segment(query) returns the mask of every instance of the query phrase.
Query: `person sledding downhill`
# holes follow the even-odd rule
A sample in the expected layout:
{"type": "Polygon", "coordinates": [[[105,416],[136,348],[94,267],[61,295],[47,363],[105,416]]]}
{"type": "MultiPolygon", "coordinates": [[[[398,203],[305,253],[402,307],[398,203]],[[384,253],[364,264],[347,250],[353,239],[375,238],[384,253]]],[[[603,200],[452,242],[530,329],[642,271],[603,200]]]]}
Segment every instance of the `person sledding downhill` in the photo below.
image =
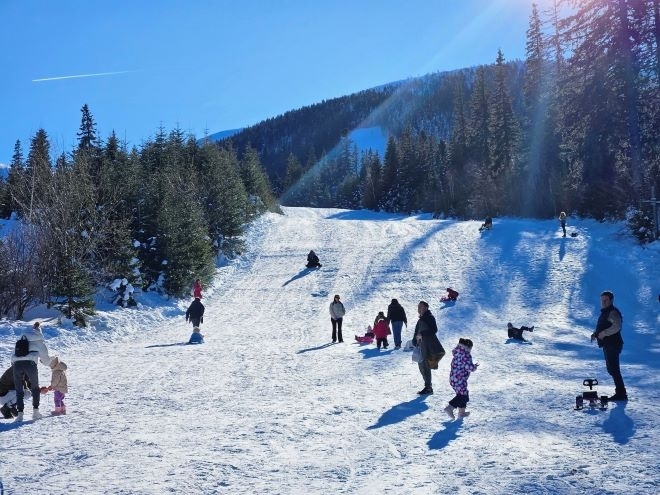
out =
{"type": "Polygon", "coordinates": [[[310,251],[307,256],[307,262],[306,267],[309,268],[320,268],[321,266],[319,258],[313,250],[310,250],[310,251]]]}
{"type": "Polygon", "coordinates": [[[526,340],[523,336],[523,332],[526,331],[533,332],[534,326],[529,327],[525,326],[521,326],[520,328],[515,327],[509,322],[507,326],[508,337],[515,340],[526,341],[526,340]]]}
{"type": "Polygon", "coordinates": [[[447,293],[446,295],[441,297],[440,301],[444,302],[451,301],[456,301],[459,295],[459,293],[453,289],[448,287],[449,288],[446,288],[447,293]]]}
{"type": "Polygon", "coordinates": [[[484,222],[479,229],[480,232],[484,232],[483,231],[492,229],[493,225],[493,221],[491,216],[486,216],[484,222]]]}
{"type": "Polygon", "coordinates": [[[362,336],[355,335],[355,340],[360,344],[372,344],[374,340],[375,336],[371,325],[369,325],[366,330],[365,334],[362,336]]]}

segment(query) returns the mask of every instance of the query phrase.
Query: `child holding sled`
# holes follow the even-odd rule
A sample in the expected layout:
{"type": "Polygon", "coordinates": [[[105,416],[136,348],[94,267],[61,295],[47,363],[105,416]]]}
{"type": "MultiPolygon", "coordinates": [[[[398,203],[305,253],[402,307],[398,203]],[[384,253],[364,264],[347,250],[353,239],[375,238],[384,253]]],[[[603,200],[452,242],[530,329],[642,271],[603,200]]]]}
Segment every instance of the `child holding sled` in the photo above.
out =
{"type": "Polygon", "coordinates": [[[389,344],[387,336],[392,332],[389,327],[389,323],[383,312],[379,312],[376,318],[374,323],[373,332],[375,336],[377,344],[377,348],[380,349],[382,345],[384,349],[387,349],[389,344]]]}
{"type": "Polygon", "coordinates": [[[451,364],[450,378],[449,381],[456,394],[449,404],[444,410],[451,419],[455,419],[454,409],[458,408],[458,417],[461,418],[467,417],[470,413],[465,411],[469,396],[467,385],[468,379],[471,372],[477,369],[479,363],[473,363],[471,353],[473,345],[471,339],[460,338],[458,345],[452,350],[453,358],[451,364]]]}

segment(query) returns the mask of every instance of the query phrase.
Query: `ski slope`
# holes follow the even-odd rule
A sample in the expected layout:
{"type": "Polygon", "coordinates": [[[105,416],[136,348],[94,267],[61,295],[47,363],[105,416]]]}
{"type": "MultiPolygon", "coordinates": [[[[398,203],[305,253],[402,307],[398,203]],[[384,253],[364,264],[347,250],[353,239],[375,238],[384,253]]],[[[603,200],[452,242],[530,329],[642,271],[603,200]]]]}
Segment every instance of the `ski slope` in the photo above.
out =
{"type": "MultiPolygon", "coordinates": [[[[204,345],[185,346],[191,331],[183,316],[190,301],[167,300],[151,294],[139,294],[139,309],[119,309],[102,302],[92,328],[80,330],[58,325],[56,316],[38,308],[24,322],[0,321],[0,365],[6,370],[17,335],[35,320],[41,320],[49,350],[69,365],[68,415],[19,424],[0,419],[3,459],[0,469],[5,494],[250,494],[404,494],[447,493],[470,494],[656,494],[660,492],[660,338],[660,246],[640,247],[624,235],[622,225],[569,218],[568,230],[579,235],[562,239],[558,222],[495,218],[493,231],[478,233],[479,223],[332,209],[284,208],[285,215],[268,214],[249,228],[245,256],[219,269],[214,285],[205,290],[204,345]],[[404,341],[413,335],[418,300],[427,300],[438,323],[440,339],[448,353],[433,374],[434,396],[417,396],[424,383],[410,352],[357,345],[352,339],[397,297],[409,316],[404,341]],[[598,315],[600,291],[611,289],[624,318],[622,370],[631,401],[611,405],[608,410],[572,410],[584,378],[597,377],[599,393],[610,395],[615,391],[599,349],[589,339],[598,315]],[[481,365],[469,378],[471,417],[451,422],[442,410],[454,395],[448,383],[451,352],[461,336],[474,340],[473,359],[481,365]],[[337,293],[346,307],[343,344],[332,344],[328,305],[337,293]],[[509,342],[505,328],[507,323],[536,326],[527,343],[509,342]],[[313,271],[303,268],[308,250],[315,249],[324,267],[313,271]],[[438,301],[449,285],[460,292],[457,303],[445,306],[438,301]]],[[[42,397],[42,412],[52,410],[51,394],[42,397]]],[[[50,382],[50,369],[39,365],[41,382],[50,382]]]]}

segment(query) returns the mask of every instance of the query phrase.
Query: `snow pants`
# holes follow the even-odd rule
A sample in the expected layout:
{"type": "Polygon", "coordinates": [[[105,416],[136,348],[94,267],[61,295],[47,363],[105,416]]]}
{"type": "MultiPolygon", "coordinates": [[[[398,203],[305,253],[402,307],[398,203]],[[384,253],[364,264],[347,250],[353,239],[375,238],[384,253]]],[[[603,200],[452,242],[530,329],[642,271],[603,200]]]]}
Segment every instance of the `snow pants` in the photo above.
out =
{"type": "Polygon", "coordinates": [[[39,376],[38,374],[37,363],[31,360],[17,360],[13,364],[14,383],[20,385],[16,389],[16,398],[17,410],[21,413],[24,409],[24,390],[22,386],[20,386],[23,382],[23,377],[27,376],[31,386],[33,408],[38,409],[39,407],[40,397],[39,376]]]}
{"type": "Polygon", "coordinates": [[[395,346],[399,346],[400,348],[402,341],[401,336],[403,324],[403,321],[392,321],[391,323],[394,342],[395,346]]]}
{"type": "Polygon", "coordinates": [[[606,346],[602,347],[605,360],[607,371],[614,381],[616,393],[626,393],[624,382],[621,374],[619,356],[622,350],[622,346],[615,345],[613,346],[606,346]]]}
{"type": "Polygon", "coordinates": [[[341,318],[335,319],[331,318],[332,326],[332,341],[334,342],[338,340],[339,342],[343,342],[342,331],[342,323],[343,319],[341,318]]]}

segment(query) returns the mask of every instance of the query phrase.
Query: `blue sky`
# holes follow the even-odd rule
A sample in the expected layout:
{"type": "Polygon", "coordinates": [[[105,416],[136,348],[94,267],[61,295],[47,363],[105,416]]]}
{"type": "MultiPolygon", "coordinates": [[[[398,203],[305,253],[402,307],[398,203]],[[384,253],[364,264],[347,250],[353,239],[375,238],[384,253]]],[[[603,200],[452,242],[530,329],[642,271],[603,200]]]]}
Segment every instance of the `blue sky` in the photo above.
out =
{"type": "MultiPolygon", "coordinates": [[[[525,40],[532,0],[377,0],[329,0],[321,3],[311,0],[234,1],[216,0],[165,0],[154,2],[119,0],[91,4],[82,0],[34,1],[5,0],[0,3],[0,109],[0,164],[10,162],[15,141],[20,138],[26,155],[30,139],[40,127],[48,133],[54,154],[70,151],[75,144],[83,104],[88,104],[97,124],[100,137],[106,138],[112,130],[133,146],[154,135],[161,124],[167,131],[177,126],[197,136],[250,125],[292,109],[408,77],[494,62],[499,47],[507,60],[524,58],[525,40]]],[[[541,8],[550,0],[538,0],[541,8]]]]}

